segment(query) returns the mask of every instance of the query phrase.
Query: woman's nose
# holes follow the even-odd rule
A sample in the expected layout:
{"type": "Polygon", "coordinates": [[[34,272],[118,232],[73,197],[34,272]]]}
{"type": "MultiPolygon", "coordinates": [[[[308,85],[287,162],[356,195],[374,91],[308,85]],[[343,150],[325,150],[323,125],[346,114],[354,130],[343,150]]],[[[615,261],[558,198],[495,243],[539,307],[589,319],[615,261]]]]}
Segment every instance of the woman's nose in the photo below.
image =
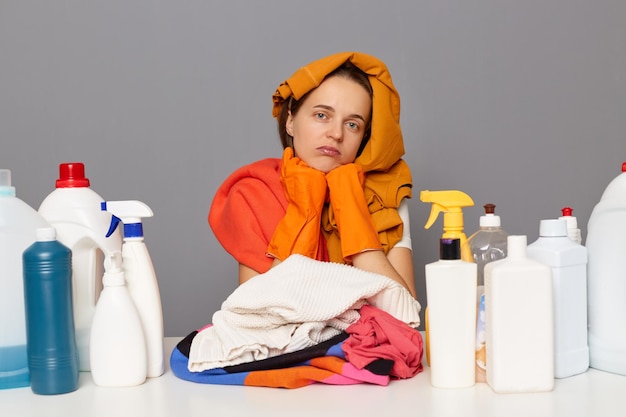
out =
{"type": "Polygon", "coordinates": [[[343,128],[342,123],[336,122],[330,124],[326,135],[336,141],[341,142],[343,139],[343,128]]]}

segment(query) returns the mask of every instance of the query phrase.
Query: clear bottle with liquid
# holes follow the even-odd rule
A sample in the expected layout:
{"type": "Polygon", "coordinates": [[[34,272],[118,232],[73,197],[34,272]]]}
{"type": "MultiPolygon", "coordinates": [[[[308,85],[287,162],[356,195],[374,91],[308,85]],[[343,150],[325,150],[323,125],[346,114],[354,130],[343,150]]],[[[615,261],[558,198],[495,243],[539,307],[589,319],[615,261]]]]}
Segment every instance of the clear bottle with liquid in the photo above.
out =
{"type": "Polygon", "coordinates": [[[477,266],[478,285],[477,288],[477,302],[478,306],[476,332],[476,382],[486,382],[486,356],[485,337],[484,282],[484,268],[487,263],[506,258],[508,233],[504,231],[501,225],[501,217],[495,214],[495,204],[488,203],[483,206],[486,213],[479,218],[479,229],[468,238],[468,244],[472,253],[473,259],[477,266]]]}
{"type": "Polygon", "coordinates": [[[484,205],[485,214],[480,217],[479,222],[479,229],[470,236],[468,240],[474,261],[478,266],[478,282],[479,290],[484,284],[484,268],[487,263],[497,260],[502,259],[506,257],[507,243],[508,232],[504,231],[501,225],[501,217],[495,214],[495,204],[488,203],[484,205]]]}

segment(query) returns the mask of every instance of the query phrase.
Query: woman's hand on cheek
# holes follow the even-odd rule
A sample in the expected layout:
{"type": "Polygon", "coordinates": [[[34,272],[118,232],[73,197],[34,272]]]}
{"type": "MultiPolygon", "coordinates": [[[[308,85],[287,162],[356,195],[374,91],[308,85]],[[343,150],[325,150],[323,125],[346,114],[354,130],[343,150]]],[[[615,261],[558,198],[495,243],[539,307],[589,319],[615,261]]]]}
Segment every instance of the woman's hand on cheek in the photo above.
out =
{"type": "Polygon", "coordinates": [[[327,187],[325,174],[308,166],[300,158],[294,157],[292,148],[286,148],[283,154],[281,173],[281,180],[288,204],[285,215],[275,230],[267,250],[267,255],[277,259],[282,260],[295,253],[307,256],[315,259],[319,250],[321,213],[326,199],[327,187]]]}
{"type": "Polygon", "coordinates": [[[362,167],[355,163],[350,163],[341,165],[333,169],[326,174],[327,182],[329,177],[331,182],[335,185],[340,183],[342,179],[347,180],[348,177],[352,179],[356,178],[361,187],[361,192],[365,179],[365,173],[362,167]]]}
{"type": "Polygon", "coordinates": [[[382,248],[376,228],[370,214],[367,202],[364,195],[363,188],[365,173],[360,165],[353,163],[349,163],[334,169],[325,175],[328,183],[331,206],[340,236],[343,257],[350,263],[352,255],[370,250],[381,250],[382,248]]]}
{"type": "Polygon", "coordinates": [[[305,198],[311,202],[324,202],[326,197],[327,187],[326,176],[323,172],[309,166],[301,159],[294,155],[293,149],[289,147],[284,150],[283,154],[281,172],[281,179],[288,201],[292,203],[292,199],[300,199],[305,198]]]}

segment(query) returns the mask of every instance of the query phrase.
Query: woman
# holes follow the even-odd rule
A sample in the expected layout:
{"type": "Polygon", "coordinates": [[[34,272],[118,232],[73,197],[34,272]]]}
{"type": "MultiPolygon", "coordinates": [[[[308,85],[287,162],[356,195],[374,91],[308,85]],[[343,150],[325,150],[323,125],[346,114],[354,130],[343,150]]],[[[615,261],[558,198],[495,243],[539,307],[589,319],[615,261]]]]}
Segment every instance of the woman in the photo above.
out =
{"type": "Polygon", "coordinates": [[[296,252],[321,261],[344,262],[364,270],[384,275],[398,282],[415,296],[412,256],[406,199],[411,196],[411,179],[408,167],[401,158],[404,152],[399,121],[400,101],[385,64],[372,56],[360,53],[339,53],[316,61],[300,69],[279,87],[273,97],[274,105],[273,114],[278,120],[278,130],[284,150],[282,159],[271,158],[253,163],[234,172],[217,191],[209,215],[209,222],[221,245],[239,261],[239,279],[240,283],[268,270],[296,252]]]}

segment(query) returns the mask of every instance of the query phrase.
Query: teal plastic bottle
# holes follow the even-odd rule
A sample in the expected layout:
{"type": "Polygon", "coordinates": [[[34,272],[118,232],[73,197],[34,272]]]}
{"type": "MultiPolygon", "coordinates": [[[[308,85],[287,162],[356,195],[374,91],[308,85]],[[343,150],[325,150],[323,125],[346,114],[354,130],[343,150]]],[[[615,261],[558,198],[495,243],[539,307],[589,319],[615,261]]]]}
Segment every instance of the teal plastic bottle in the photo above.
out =
{"type": "Polygon", "coordinates": [[[56,240],[56,232],[53,227],[37,229],[37,241],[23,252],[24,294],[26,317],[27,351],[30,374],[30,383],[32,391],[37,394],[47,395],[67,393],[77,389],[79,374],[72,303],[71,270],[71,250],[56,240]]]}

